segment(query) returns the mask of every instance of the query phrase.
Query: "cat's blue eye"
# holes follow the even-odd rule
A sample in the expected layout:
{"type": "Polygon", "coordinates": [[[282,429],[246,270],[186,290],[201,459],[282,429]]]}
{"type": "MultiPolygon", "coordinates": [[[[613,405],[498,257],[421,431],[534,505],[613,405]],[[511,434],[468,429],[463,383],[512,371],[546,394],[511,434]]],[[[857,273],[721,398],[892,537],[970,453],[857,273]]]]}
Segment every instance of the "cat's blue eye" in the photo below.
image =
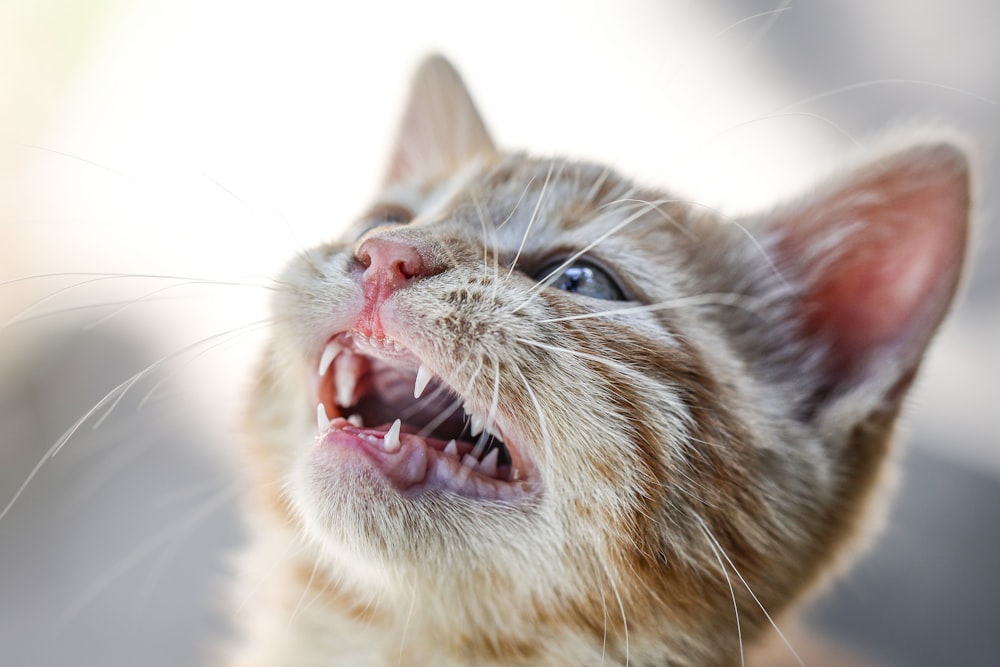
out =
{"type": "Polygon", "coordinates": [[[607,300],[627,300],[623,292],[616,282],[606,270],[590,262],[583,260],[578,260],[563,267],[563,261],[551,263],[545,267],[536,275],[536,279],[549,281],[549,286],[554,288],[588,297],[607,300]],[[552,273],[558,271],[553,279],[552,273]]]}

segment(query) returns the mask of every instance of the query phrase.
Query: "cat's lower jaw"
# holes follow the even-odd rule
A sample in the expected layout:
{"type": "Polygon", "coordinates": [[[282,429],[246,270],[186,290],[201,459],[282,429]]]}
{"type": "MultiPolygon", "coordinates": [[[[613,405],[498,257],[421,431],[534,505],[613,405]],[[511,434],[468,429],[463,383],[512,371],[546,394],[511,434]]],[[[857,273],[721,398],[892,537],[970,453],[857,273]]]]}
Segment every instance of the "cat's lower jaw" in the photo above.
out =
{"type": "Polygon", "coordinates": [[[334,480],[342,480],[354,466],[369,466],[379,472],[403,497],[411,497],[432,490],[440,490],[476,500],[514,502],[523,499],[533,492],[530,482],[511,478],[510,465],[498,467],[496,448],[481,460],[474,455],[475,446],[470,443],[452,440],[448,442],[421,436],[415,432],[401,432],[399,422],[377,428],[357,427],[341,417],[330,421],[328,429],[318,437],[312,456],[313,465],[318,469],[328,471],[334,480]]]}

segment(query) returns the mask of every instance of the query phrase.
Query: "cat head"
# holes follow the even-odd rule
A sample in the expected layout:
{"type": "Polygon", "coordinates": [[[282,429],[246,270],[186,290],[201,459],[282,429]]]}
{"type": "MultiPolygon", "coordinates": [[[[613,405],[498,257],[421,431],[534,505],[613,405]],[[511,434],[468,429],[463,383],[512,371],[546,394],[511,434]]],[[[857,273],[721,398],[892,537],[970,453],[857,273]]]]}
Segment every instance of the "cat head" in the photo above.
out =
{"type": "Polygon", "coordinates": [[[896,416],[926,347],[949,307],[961,274],[970,206],[967,162],[953,143],[938,139],[914,142],[858,162],[802,198],[755,217],[732,220],[669,193],[640,187],[605,167],[498,151],[454,69],[432,57],[418,71],[379,198],[339,239],[299,255],[282,276],[274,308],[274,333],[258,372],[249,411],[252,460],[273,524],[303,537],[303,551],[329,587],[391,633],[419,595],[421,624],[442,629],[441,650],[509,664],[546,654],[581,664],[598,657],[638,664],[712,664],[730,662],[749,639],[818,578],[859,531],[879,481],[896,416]]]}

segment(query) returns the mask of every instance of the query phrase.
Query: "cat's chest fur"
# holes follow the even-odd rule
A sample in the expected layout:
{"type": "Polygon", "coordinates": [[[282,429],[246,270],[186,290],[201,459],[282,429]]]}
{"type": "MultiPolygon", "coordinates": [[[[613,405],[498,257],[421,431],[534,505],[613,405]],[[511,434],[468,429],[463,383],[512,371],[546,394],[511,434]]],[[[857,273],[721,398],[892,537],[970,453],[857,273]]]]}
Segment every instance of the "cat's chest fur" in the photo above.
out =
{"type": "Polygon", "coordinates": [[[965,160],[955,148],[938,140],[919,143],[861,165],[806,199],[754,219],[729,221],[666,193],[639,188],[605,167],[497,152],[455,72],[433,57],[419,71],[381,197],[341,240],[303,253],[279,278],[272,338],[262,358],[247,412],[253,543],[244,556],[244,580],[255,591],[233,665],[731,665],[835,559],[863,525],[903,394],[955,290],[965,246],[968,193],[965,160]]]}

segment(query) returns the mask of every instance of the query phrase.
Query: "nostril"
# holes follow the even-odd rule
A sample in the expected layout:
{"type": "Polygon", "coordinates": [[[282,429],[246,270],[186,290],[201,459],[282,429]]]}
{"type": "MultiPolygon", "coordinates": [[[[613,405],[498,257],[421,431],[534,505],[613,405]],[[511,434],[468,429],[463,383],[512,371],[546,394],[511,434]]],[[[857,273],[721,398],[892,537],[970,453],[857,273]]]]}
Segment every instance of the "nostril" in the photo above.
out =
{"type": "Polygon", "coordinates": [[[358,260],[365,269],[365,281],[375,280],[395,288],[412,279],[423,277],[439,272],[434,262],[429,259],[428,255],[414,244],[398,238],[380,236],[366,239],[358,248],[355,254],[358,260]]]}

